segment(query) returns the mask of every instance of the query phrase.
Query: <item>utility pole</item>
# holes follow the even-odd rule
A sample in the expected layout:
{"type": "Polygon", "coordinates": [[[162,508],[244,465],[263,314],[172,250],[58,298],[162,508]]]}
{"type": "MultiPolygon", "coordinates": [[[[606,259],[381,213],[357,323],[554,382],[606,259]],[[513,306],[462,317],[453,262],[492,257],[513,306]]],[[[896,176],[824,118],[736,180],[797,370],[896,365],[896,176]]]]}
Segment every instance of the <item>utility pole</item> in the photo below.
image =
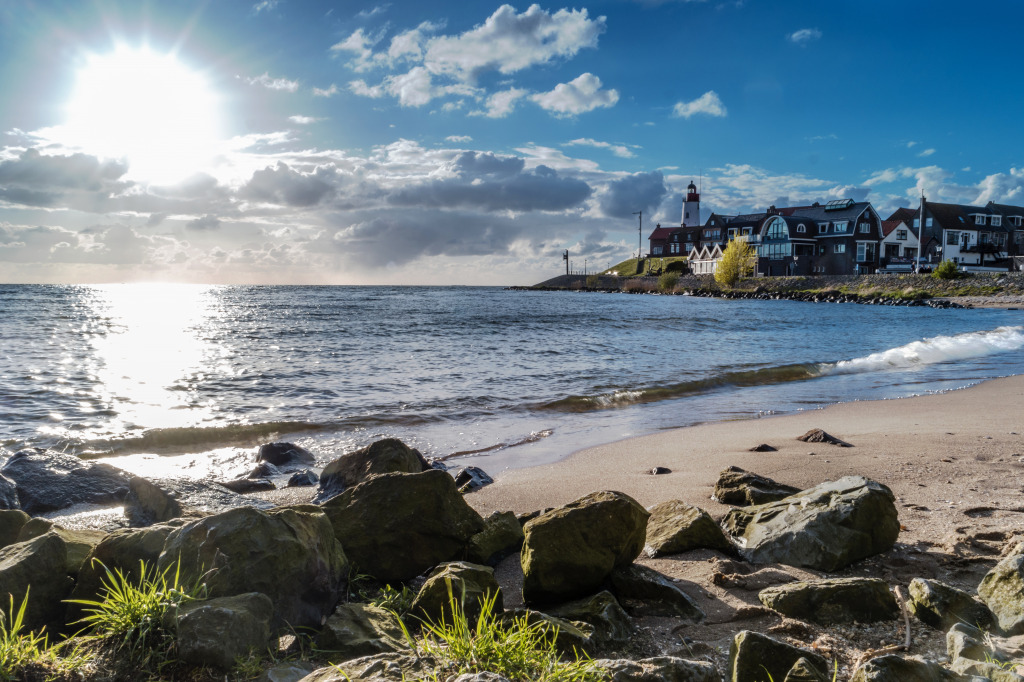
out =
{"type": "Polygon", "coordinates": [[[639,216],[638,236],[637,268],[637,273],[639,274],[641,270],[642,246],[642,210],[632,214],[639,216]]]}
{"type": "Polygon", "coordinates": [[[925,197],[922,192],[918,232],[918,240],[919,242],[913,270],[915,274],[919,274],[921,258],[923,254],[923,244],[922,237],[925,220],[925,197]]]}
{"type": "Polygon", "coordinates": [[[566,249],[563,254],[563,260],[565,261],[566,265],[566,275],[569,275],[569,253],[567,249],[566,249]]]}

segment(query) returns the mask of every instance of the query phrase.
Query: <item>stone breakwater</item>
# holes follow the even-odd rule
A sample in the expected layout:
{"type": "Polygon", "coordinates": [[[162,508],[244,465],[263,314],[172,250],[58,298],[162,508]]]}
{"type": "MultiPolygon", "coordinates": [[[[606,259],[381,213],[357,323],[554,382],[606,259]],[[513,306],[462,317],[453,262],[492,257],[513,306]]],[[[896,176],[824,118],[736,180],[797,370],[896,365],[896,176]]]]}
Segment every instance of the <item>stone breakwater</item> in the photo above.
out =
{"type": "MultiPolygon", "coordinates": [[[[620,491],[596,491],[561,507],[524,514],[497,511],[484,518],[469,503],[453,477],[398,440],[388,438],[334,460],[319,479],[315,504],[273,505],[212,483],[138,479],[109,466],[43,451],[16,453],[3,465],[0,490],[0,593],[27,600],[26,627],[70,635],[82,614],[79,600],[103,599],[102,578],[107,568],[137,579],[142,564],[180,573],[183,583],[204,583],[202,597],[169,613],[163,621],[182,676],[208,671],[232,672],[237,661],[277,647],[281,635],[299,632],[315,646],[293,650],[287,679],[320,682],[456,678],[462,682],[499,682],[505,678],[461,662],[411,648],[403,630],[416,633],[420,623],[453,619],[451,594],[459,595],[470,622],[489,609],[501,622],[541,624],[564,653],[590,655],[600,679],[643,682],[666,679],[690,682],[830,679],[839,662],[818,639],[808,647],[800,635],[815,625],[898,623],[913,615],[922,626],[947,633],[948,664],[906,656],[908,644],[882,647],[841,666],[851,680],[1015,680],[1007,662],[1019,654],[1024,626],[1024,544],[1010,546],[973,593],[957,589],[931,575],[914,578],[907,597],[880,578],[831,576],[893,553],[901,530],[894,495],[884,484],[853,474],[801,490],[730,466],[708,494],[736,506],[718,521],[702,509],[672,500],[647,509],[620,491]],[[710,552],[733,571],[716,575],[716,584],[762,584],[759,598],[766,611],[784,616],[784,626],[765,633],[738,626],[727,655],[697,645],[705,623],[743,622],[742,613],[724,621],[697,605],[698,587],[636,563],[642,556],[686,560],[693,552],[710,552]],[[37,514],[76,503],[123,504],[131,526],[105,531],[67,529],[37,514]],[[406,607],[383,608],[379,597],[404,588],[414,597],[406,607]],[[798,567],[816,577],[795,581],[779,567],[798,567]],[[671,629],[672,641],[650,636],[652,622],[671,629]]],[[[308,465],[310,454],[286,443],[261,447],[253,477],[308,465]]],[[[282,667],[267,656],[261,679],[284,679],[282,667]]]]}

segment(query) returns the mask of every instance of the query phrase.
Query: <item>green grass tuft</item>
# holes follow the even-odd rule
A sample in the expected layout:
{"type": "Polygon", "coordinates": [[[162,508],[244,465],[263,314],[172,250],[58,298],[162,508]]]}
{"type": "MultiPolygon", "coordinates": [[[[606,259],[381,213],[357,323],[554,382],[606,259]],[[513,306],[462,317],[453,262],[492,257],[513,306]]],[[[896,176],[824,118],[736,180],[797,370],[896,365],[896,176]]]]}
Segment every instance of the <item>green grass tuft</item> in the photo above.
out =
{"type": "Polygon", "coordinates": [[[10,596],[10,607],[8,613],[0,612],[0,680],[6,682],[28,678],[31,670],[33,677],[52,679],[67,675],[83,667],[90,659],[76,647],[70,648],[68,652],[61,655],[48,645],[48,637],[42,632],[23,632],[25,615],[29,593],[28,588],[20,605],[15,611],[13,596],[10,596]]]}

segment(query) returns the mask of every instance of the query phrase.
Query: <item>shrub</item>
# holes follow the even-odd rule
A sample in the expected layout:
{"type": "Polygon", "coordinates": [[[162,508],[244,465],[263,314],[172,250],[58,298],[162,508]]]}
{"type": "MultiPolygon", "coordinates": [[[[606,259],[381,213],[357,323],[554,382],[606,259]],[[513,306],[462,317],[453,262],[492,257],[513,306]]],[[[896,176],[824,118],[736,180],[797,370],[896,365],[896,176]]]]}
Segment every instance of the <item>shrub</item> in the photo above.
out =
{"type": "Polygon", "coordinates": [[[600,279],[598,275],[593,274],[586,277],[586,287],[589,289],[594,289],[600,287],[600,279]]]}
{"type": "Polygon", "coordinates": [[[665,268],[665,272],[673,272],[684,273],[688,271],[688,265],[687,261],[683,260],[676,260],[670,262],[666,264],[665,268]]]}
{"type": "Polygon", "coordinates": [[[947,280],[959,278],[961,274],[956,263],[950,260],[943,260],[935,269],[932,274],[932,277],[939,279],[947,280]]]}
{"type": "Polygon", "coordinates": [[[680,278],[677,272],[665,272],[659,277],[658,284],[660,291],[670,292],[674,290],[680,278]]]}
{"type": "Polygon", "coordinates": [[[735,238],[730,241],[716,267],[714,275],[716,282],[725,287],[732,287],[736,282],[752,273],[756,257],[756,252],[753,246],[744,238],[735,238]]]}

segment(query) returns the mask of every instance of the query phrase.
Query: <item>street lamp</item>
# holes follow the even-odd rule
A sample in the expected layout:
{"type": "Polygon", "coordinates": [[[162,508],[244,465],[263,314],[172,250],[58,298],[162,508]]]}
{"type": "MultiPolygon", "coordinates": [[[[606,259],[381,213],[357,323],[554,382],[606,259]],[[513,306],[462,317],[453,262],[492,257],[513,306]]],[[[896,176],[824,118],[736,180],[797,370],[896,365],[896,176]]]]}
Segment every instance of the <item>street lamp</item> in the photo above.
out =
{"type": "Polygon", "coordinates": [[[632,214],[638,215],[639,219],[638,232],[638,241],[637,264],[637,273],[639,274],[641,270],[642,239],[642,210],[632,214]]]}

